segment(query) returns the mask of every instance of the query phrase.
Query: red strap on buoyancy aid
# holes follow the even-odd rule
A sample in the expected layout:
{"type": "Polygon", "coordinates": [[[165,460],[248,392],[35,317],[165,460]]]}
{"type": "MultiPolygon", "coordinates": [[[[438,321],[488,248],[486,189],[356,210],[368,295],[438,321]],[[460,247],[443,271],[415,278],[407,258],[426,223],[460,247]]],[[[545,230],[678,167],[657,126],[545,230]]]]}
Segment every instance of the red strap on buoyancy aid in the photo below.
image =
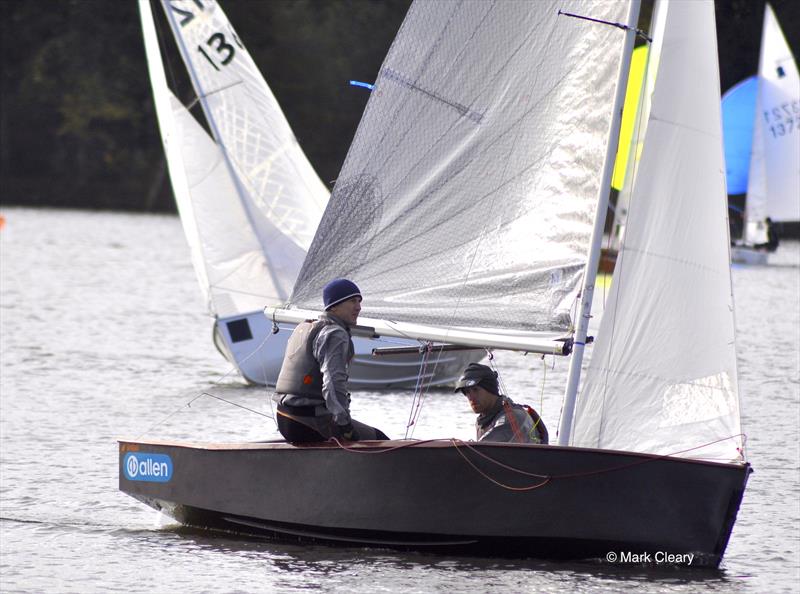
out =
{"type": "Polygon", "coordinates": [[[512,440],[520,443],[524,443],[525,441],[523,437],[521,429],[513,413],[513,410],[508,401],[504,400],[503,405],[504,411],[507,419],[512,428],[513,433],[512,440]]]}
{"type": "Polygon", "coordinates": [[[543,423],[540,415],[533,408],[526,404],[522,405],[528,414],[532,419],[534,424],[532,430],[535,431],[539,438],[540,443],[544,444],[547,441],[545,437],[545,431],[543,427],[543,423]]]}

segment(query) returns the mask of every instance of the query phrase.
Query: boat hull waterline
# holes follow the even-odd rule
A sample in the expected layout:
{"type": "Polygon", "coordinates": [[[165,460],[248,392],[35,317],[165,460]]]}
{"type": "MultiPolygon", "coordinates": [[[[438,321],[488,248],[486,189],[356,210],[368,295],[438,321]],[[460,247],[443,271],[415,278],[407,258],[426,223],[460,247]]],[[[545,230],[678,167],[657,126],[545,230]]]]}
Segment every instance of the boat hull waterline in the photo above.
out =
{"type": "Polygon", "coordinates": [[[615,451],[522,444],[479,444],[454,440],[370,442],[343,445],[333,442],[300,446],[277,442],[237,444],[206,444],[151,441],[119,441],[119,489],[188,526],[282,539],[495,556],[531,557],[561,559],[677,559],[688,565],[717,566],[722,558],[733,527],[750,470],[749,464],[725,464],[615,451]]]}

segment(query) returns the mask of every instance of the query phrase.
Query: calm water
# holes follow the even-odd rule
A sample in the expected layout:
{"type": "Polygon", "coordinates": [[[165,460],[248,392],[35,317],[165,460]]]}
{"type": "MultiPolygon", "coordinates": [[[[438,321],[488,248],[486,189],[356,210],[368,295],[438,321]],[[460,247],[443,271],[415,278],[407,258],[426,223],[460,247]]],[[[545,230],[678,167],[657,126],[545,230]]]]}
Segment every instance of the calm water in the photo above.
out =
{"type": "MultiPolygon", "coordinates": [[[[648,592],[796,592],[800,578],[800,460],[798,433],[800,421],[800,244],[784,242],[770,267],[734,268],[743,420],[754,470],[723,565],[715,571],[680,568],[643,568],[583,563],[551,563],[434,556],[357,548],[331,548],[216,537],[179,528],[154,511],[117,491],[117,439],[147,436],[221,440],[253,440],[277,436],[265,389],[244,386],[211,345],[211,322],[203,305],[177,217],[7,208],[0,241],[0,591],[5,592],[463,592],[591,592],[613,590],[648,592]],[[205,391],[256,410],[261,416],[204,395],[205,391]]],[[[496,360],[509,394],[538,407],[554,433],[567,362],[506,354],[496,360]]],[[[461,399],[443,391],[426,398],[413,437],[471,437],[472,416],[461,399]]],[[[393,437],[403,436],[412,401],[409,393],[357,394],[354,399],[355,417],[377,425],[393,437]]]]}

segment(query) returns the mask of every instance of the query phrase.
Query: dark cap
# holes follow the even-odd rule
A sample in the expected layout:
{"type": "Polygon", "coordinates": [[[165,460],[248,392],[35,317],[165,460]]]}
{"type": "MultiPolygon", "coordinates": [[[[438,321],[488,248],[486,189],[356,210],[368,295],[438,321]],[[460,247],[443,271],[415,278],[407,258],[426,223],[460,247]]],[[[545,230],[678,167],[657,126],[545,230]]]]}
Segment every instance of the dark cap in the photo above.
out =
{"type": "Polygon", "coordinates": [[[455,391],[457,392],[469,387],[478,386],[482,387],[492,394],[499,395],[499,391],[497,373],[488,366],[473,362],[468,365],[459,379],[456,384],[455,391]]]}
{"type": "Polygon", "coordinates": [[[327,310],[336,305],[353,297],[362,297],[359,289],[351,280],[340,278],[329,282],[323,289],[323,297],[324,309],[327,310]]]}

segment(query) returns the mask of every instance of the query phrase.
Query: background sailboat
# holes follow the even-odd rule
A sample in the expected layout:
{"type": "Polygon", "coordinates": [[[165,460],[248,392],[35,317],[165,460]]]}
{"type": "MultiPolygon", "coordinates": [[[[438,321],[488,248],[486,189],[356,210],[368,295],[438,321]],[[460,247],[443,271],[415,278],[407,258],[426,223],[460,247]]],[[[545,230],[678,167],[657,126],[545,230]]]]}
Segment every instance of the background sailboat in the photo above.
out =
{"type": "MultiPolygon", "coordinates": [[[[284,303],[288,298],[327,202],[328,193],[306,158],[268,86],[218,4],[211,0],[198,1],[161,2],[204,113],[210,135],[168,89],[149,3],[140,2],[150,75],[173,188],[187,239],[191,248],[194,267],[209,309],[214,318],[214,342],[249,382],[275,384],[292,324],[274,325],[263,317],[263,306],[284,303]]],[[[358,339],[351,375],[352,388],[414,387],[420,379],[421,355],[409,353],[374,360],[372,354],[373,347],[415,344],[400,340],[384,341],[358,339]]],[[[421,377],[424,383],[451,383],[468,361],[481,359],[481,353],[464,352],[439,354],[421,377]]]]}
{"type": "Polygon", "coordinates": [[[295,446],[282,443],[226,444],[179,444],[155,441],[120,442],[120,489],[187,523],[205,527],[335,542],[571,558],[606,556],[610,551],[691,555],[697,564],[718,565],[727,545],[749,472],[739,425],[714,12],[711,1],[661,3],[661,58],[640,167],[654,178],[638,175],[615,284],[620,305],[607,322],[599,373],[589,376],[576,408],[573,388],[578,388],[624,91],[639,9],[638,2],[563,1],[471,3],[438,0],[413,4],[384,63],[347,160],[292,296],[294,304],[316,306],[316,289],[326,276],[323,249],[346,229],[354,246],[348,255],[376,297],[369,310],[391,331],[426,326],[462,341],[482,339],[488,345],[531,352],[534,339],[557,331],[575,338],[558,445],[464,443],[454,439],[295,446]],[[354,221],[334,216],[330,211],[352,202],[364,216],[354,221]],[[432,245],[451,258],[451,271],[429,256],[432,245]],[[680,314],[693,306],[698,310],[680,324],[680,314]],[[435,240],[444,236],[462,238],[456,245],[435,240]],[[588,416],[600,410],[600,430],[588,416]],[[562,13],[592,17],[589,23],[562,13]],[[695,214],[699,222],[681,228],[695,214]]]}
{"type": "MultiPolygon", "coordinates": [[[[753,120],[752,140],[747,181],[747,193],[742,242],[732,248],[733,261],[747,263],[766,263],[768,253],[764,250],[754,250],[753,246],[767,242],[766,217],[777,223],[800,223],[800,128],[800,79],[797,66],[771,7],[767,4],[765,9],[753,120]]],[[[746,98],[746,84],[730,97],[746,98]]]]}

